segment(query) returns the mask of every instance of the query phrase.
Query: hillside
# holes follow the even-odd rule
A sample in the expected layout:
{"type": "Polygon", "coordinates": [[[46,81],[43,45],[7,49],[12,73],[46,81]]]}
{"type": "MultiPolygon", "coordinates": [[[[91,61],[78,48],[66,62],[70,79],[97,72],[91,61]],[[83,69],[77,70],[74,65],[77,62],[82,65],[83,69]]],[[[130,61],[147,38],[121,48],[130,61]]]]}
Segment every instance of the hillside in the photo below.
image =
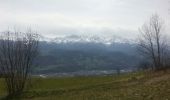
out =
{"type": "MultiPolygon", "coordinates": [[[[24,97],[23,95],[24,100],[170,100],[170,71],[165,72],[161,71],[162,72],[141,72],[126,74],[110,76],[105,76],[83,77],[61,78],[34,78],[31,83],[32,83],[31,89],[30,90],[25,92],[24,97]]],[[[0,87],[2,94],[2,81],[0,87]]]]}
{"type": "Polygon", "coordinates": [[[44,42],[40,42],[40,53],[38,58],[35,63],[35,67],[34,74],[46,74],[65,73],[74,72],[85,71],[83,72],[92,71],[102,71],[106,70],[107,71],[111,70],[115,70],[118,68],[124,70],[132,70],[137,69],[137,65],[138,66],[141,59],[137,52],[136,47],[137,49],[136,44],[120,43],[113,43],[109,45],[99,43],[89,42],[80,42],[62,43],[44,42]]]}

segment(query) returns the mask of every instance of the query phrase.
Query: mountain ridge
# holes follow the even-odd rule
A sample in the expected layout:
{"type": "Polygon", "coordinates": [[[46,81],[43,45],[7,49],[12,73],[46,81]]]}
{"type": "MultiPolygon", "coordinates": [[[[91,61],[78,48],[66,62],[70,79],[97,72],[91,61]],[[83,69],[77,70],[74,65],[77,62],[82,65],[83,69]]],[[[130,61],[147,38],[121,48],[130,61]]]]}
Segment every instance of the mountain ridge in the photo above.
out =
{"type": "Polygon", "coordinates": [[[52,38],[49,38],[44,36],[40,36],[40,41],[43,41],[55,43],[59,44],[60,43],[79,43],[77,42],[82,43],[99,43],[107,45],[110,45],[114,43],[123,43],[136,44],[136,43],[135,39],[130,38],[126,37],[126,39],[124,36],[124,38],[120,36],[113,35],[109,36],[106,36],[102,35],[104,36],[99,35],[101,36],[97,35],[80,35],[72,34],[72,35],[56,36],[52,38]]]}

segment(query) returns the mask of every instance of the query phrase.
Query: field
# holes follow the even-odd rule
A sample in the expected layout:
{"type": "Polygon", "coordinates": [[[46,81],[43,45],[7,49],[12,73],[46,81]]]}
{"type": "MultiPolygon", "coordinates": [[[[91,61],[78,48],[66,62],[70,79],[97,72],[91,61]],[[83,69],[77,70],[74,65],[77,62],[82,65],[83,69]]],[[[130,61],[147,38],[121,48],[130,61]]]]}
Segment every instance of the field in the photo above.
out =
{"type": "MultiPolygon", "coordinates": [[[[30,89],[23,94],[22,99],[25,100],[170,100],[170,71],[165,72],[161,71],[163,72],[141,72],[126,74],[119,75],[103,76],[80,77],[56,78],[33,78],[31,81],[30,89]]],[[[1,99],[5,94],[2,80],[1,78],[0,89],[0,93],[1,99]]]]}

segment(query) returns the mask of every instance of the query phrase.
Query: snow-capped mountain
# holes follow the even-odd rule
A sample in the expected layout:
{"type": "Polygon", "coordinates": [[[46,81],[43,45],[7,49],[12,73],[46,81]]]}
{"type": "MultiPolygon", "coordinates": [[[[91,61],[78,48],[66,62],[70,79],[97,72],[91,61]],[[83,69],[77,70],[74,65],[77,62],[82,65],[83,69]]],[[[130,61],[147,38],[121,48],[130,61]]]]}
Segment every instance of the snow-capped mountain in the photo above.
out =
{"type": "Polygon", "coordinates": [[[140,60],[140,58],[136,50],[136,44],[134,44],[133,39],[124,38],[116,36],[110,36],[88,35],[68,35],[66,36],[57,36],[53,38],[47,38],[43,36],[40,37],[40,47],[41,53],[36,63],[36,64],[40,66],[36,69],[35,68],[35,73],[42,74],[46,74],[67,73],[83,73],[88,74],[88,71],[95,71],[94,74],[99,73],[97,72],[96,71],[107,71],[114,70],[118,68],[122,69],[123,70],[132,70],[136,69],[140,60]]]}
{"type": "Polygon", "coordinates": [[[57,36],[54,38],[47,38],[42,36],[41,39],[41,41],[45,41],[57,43],[78,43],[76,42],[83,43],[100,43],[104,44],[109,45],[113,43],[134,43],[134,39],[124,38],[123,38],[119,36],[114,36],[116,35],[112,36],[106,36],[90,35],[68,35],[64,36],[57,36]]]}

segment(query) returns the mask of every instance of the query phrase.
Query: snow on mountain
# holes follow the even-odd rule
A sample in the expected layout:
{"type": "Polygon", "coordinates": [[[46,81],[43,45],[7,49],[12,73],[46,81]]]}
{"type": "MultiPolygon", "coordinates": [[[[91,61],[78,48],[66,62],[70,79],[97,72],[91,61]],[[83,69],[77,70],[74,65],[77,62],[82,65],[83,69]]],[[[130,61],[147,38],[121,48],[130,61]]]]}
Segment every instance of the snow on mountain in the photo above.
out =
{"type": "Polygon", "coordinates": [[[39,37],[42,38],[39,40],[44,41],[56,43],[100,43],[104,44],[109,45],[113,43],[128,43],[132,44],[130,43],[135,43],[134,39],[123,38],[119,36],[114,36],[116,35],[112,36],[106,36],[90,35],[68,35],[64,36],[57,36],[54,38],[48,38],[43,36],[39,37]]]}

